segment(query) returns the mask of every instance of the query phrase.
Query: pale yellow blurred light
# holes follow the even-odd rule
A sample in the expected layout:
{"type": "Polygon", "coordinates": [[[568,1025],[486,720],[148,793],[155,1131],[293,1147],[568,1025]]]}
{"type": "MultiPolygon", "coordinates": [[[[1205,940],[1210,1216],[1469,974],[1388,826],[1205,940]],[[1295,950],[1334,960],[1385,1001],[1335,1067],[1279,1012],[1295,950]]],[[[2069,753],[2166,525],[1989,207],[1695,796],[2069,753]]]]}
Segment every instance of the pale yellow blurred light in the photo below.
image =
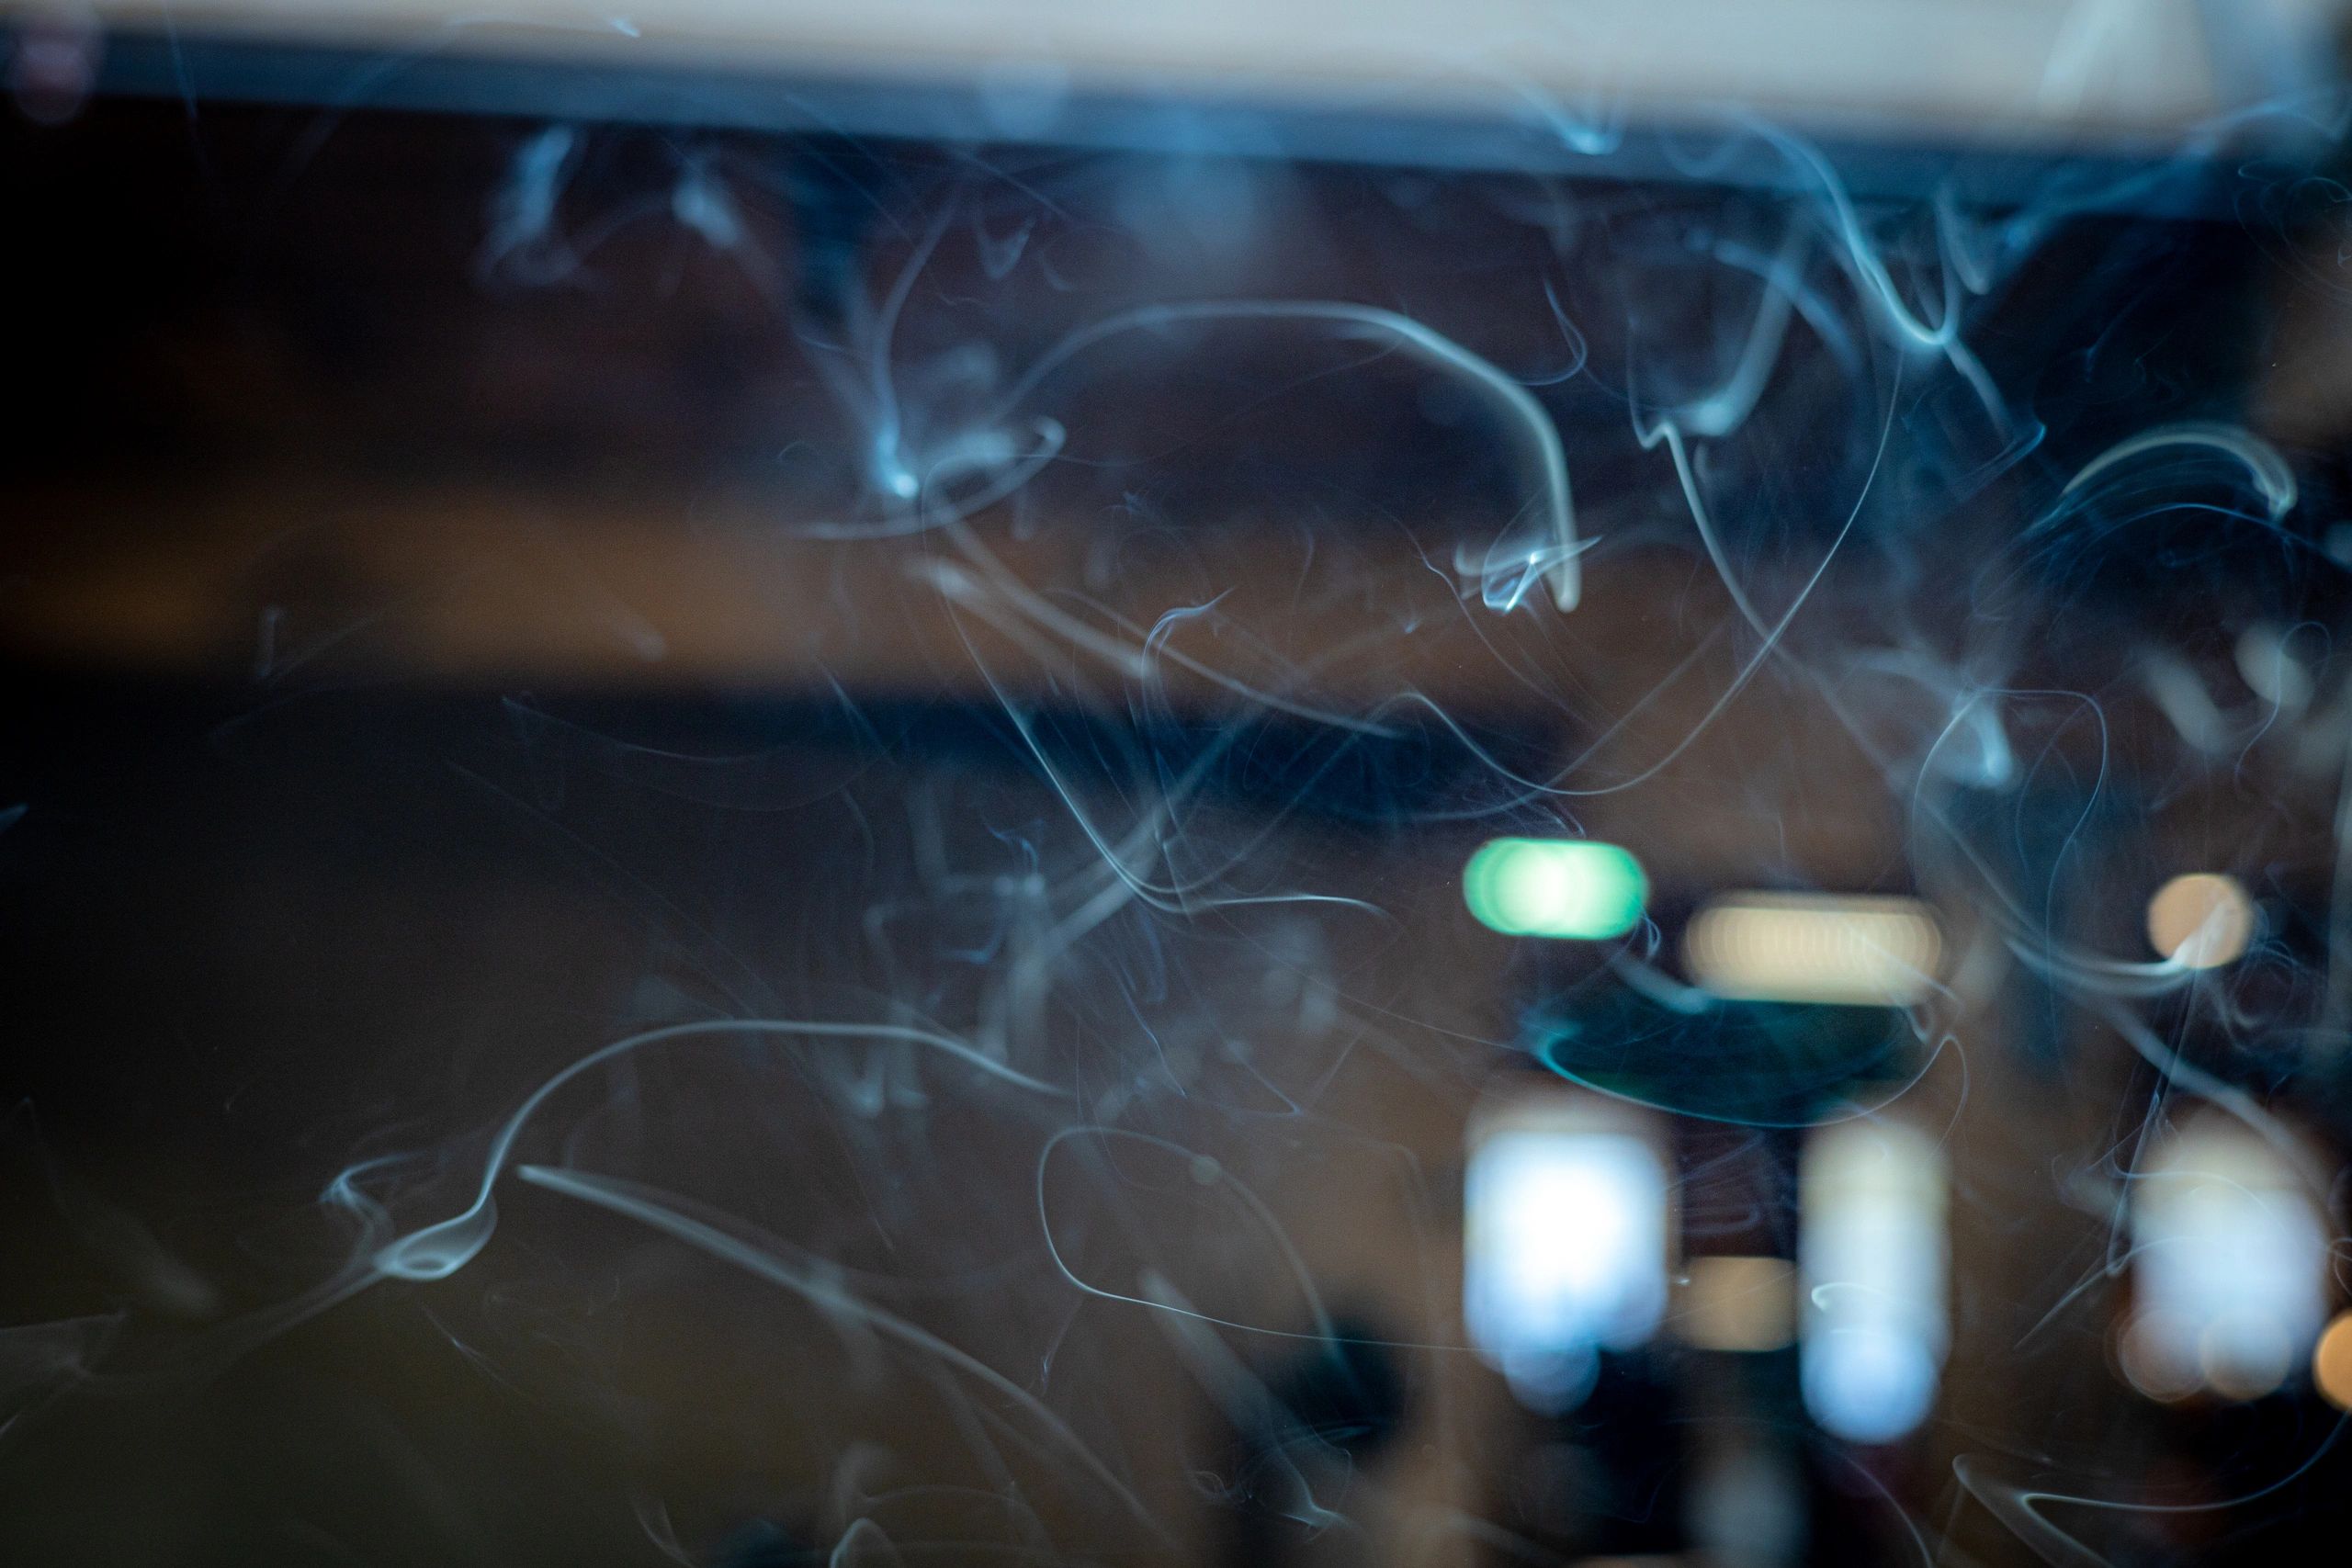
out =
{"type": "Polygon", "coordinates": [[[2313,1353],[2312,1365],[2313,1379],[2323,1396],[2338,1408],[2352,1411],[2352,1312],[2339,1313],[2324,1331],[2313,1353]]]}
{"type": "Polygon", "coordinates": [[[1917,1001],[1932,988],[1941,938],[1928,907],[1908,897],[1745,893],[1717,898],[1693,919],[1685,935],[1684,956],[1692,978],[1707,991],[1727,999],[1900,1007],[1917,1001]]]}
{"type": "Polygon", "coordinates": [[[1733,1352],[1767,1352],[1781,1349],[1794,1341],[1796,1323],[1795,1265],[1787,1259],[1765,1257],[1702,1257],[1690,1259],[1672,1322],[1679,1337],[1696,1348],[1733,1352]]]}
{"type": "Polygon", "coordinates": [[[2164,885],[2149,903],[2146,928],[2152,945],[2165,957],[2193,970],[2220,967],[2240,957],[2249,946],[2256,927],[2256,912],[2249,896],[2233,878],[2220,874],[2199,873],[2177,876],[2164,885]]]}
{"type": "Polygon", "coordinates": [[[2285,1331],[2270,1320],[2258,1318],[2225,1327],[2221,1323],[2209,1326],[2199,1347],[2200,1368],[2205,1384],[2226,1400],[2249,1401],[2272,1393],[2286,1382],[2294,1361],[2294,1349],[2285,1331]]]}
{"type": "Polygon", "coordinates": [[[2177,1402],[2198,1392],[2203,1381],[2200,1368],[2181,1359],[2173,1348],[2180,1335],[2152,1314],[2143,1313],[2134,1316],[2117,1337],[2117,1360],[2126,1379],[2143,1396],[2164,1403],[2177,1402]]]}

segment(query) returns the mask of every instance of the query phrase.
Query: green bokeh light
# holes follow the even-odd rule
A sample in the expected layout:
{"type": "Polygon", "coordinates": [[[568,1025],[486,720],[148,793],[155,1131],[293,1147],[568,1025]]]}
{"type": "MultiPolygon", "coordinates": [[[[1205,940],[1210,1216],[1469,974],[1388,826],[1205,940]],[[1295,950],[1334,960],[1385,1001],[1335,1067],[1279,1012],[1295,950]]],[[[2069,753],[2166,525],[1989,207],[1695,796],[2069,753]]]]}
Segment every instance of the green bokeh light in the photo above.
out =
{"type": "Polygon", "coordinates": [[[1464,871],[1464,890],[1469,910],[1480,922],[1504,934],[1591,940],[1615,938],[1631,930],[1641,919],[1648,890],[1645,874],[1636,859],[1621,846],[1591,841],[1505,838],[1487,842],[1474,854],[1464,871]]]}

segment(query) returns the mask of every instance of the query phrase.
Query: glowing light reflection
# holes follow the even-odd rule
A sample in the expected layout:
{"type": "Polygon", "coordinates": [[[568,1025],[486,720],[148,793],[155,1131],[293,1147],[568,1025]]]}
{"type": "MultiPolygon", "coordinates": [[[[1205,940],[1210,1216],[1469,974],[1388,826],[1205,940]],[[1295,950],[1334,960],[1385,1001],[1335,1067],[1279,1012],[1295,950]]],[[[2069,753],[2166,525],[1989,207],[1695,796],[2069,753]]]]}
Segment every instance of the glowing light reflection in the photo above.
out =
{"type": "Polygon", "coordinates": [[[1801,1390],[1807,1408],[1824,1430],[1856,1443],[1888,1443],[1916,1429],[1933,1406],[1948,1343],[1946,1179],[1941,1152],[1922,1132],[1898,1122],[1855,1121],[1821,1128],[1807,1142],[1801,1176],[1800,1267],[1808,1295],[1800,1335],[1801,1390]]]}
{"type": "Polygon", "coordinates": [[[2147,911],[2147,932],[2156,952],[2189,969],[2210,969],[2223,966],[2245,953],[2256,929],[2257,914],[2250,897],[2233,878],[2217,874],[2191,874],[2172,878],[2152,898],[2147,911]]]}
{"type": "Polygon", "coordinates": [[[1673,1323],[1679,1338],[1697,1348],[1733,1352],[1767,1352],[1785,1348],[1795,1337],[1794,1265],[1779,1258],[1719,1256],[1690,1258],[1673,1323]]]}
{"type": "Polygon", "coordinates": [[[1617,845],[1588,841],[1507,838],[1489,841],[1472,856],[1464,874],[1464,897],[1471,913],[1485,925],[1506,934],[1604,941],[1626,933],[1640,920],[1647,895],[1647,879],[1635,857],[1617,845]]]}
{"type": "Polygon", "coordinates": [[[2177,1398],[2201,1388],[2232,1399],[2254,1399],[2278,1389],[2314,1348],[2325,1314],[2327,1235],[2319,1213],[2281,1153],[2268,1140],[2233,1119],[2208,1111],[2156,1147],[2132,1189],[2133,1314],[2119,1346],[2119,1359],[2130,1382],[2152,1398],[2177,1398]]]}
{"type": "Polygon", "coordinates": [[[1640,1124],[1603,1103],[1549,1095],[1521,1102],[1476,1129],[1465,1178],[1464,1313],[1470,1340],[1526,1403],[1544,1411],[1571,1408],[1590,1388],[1600,1351],[1633,1349],[1655,1334],[1665,1308],[1669,1227],[1666,1166],[1640,1124]]]}
{"type": "Polygon", "coordinates": [[[2312,1380],[2324,1399],[2339,1409],[2352,1411],[2352,1312],[2339,1313],[2329,1325],[2315,1348],[2312,1359],[2312,1380]]]}
{"type": "Polygon", "coordinates": [[[1694,979],[1707,991],[1728,999],[1902,1007],[1920,999],[1933,985],[1941,942],[1936,921],[1924,905],[1907,898],[1750,893],[1719,897],[1693,918],[1684,941],[1685,961],[1694,979]]]}

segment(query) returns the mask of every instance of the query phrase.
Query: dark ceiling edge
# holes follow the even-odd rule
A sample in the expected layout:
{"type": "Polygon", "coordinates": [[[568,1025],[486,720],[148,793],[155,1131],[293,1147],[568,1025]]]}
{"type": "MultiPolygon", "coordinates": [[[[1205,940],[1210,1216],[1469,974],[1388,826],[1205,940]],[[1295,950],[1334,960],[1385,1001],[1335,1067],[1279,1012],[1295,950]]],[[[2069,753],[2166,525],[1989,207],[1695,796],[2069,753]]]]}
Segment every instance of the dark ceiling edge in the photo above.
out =
{"type": "MultiPolygon", "coordinates": [[[[1463,116],[1406,116],[1368,107],[1281,107],[1200,97],[1080,95],[1051,106],[1050,122],[1012,130],[978,86],[763,74],[677,66],[619,67],[413,51],[390,53],[241,39],[123,32],[107,38],[98,85],[101,93],[170,99],[314,106],[330,112],[385,109],[532,119],[687,126],[972,146],[1040,145],[1132,153],[1278,159],[1429,171],[1517,173],[1797,192],[1817,182],[1768,141],[1699,130],[1637,127],[1608,134],[1605,151],[1578,152],[1542,125],[1463,116]]],[[[2223,122],[2235,134],[2082,153],[1860,138],[1849,130],[1815,142],[1854,196],[1912,200],[1940,193],[1971,209],[2039,209],[2165,218],[2227,218],[2238,171],[2251,157],[2274,166],[2318,165],[2329,150],[2312,128],[2283,115],[2223,122]]]]}

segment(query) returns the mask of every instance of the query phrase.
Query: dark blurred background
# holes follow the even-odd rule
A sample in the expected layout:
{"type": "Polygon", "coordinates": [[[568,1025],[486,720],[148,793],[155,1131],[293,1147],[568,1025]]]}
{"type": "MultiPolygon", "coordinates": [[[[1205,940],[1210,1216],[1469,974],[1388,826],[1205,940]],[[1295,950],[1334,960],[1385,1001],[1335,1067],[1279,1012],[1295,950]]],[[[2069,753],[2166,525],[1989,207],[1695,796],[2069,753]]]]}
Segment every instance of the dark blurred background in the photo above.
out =
{"type": "Polygon", "coordinates": [[[0,1558],[30,1563],[1903,1563],[2329,1562],[2341,1554],[2352,1346],[2337,1259],[2347,1100],[2346,520],[2342,127],[2325,8],[1907,8],[1874,34],[1833,6],[1543,26],[1376,8],[1341,47],[1296,6],[1153,25],[1038,5],[977,25],[942,13],[449,20],[394,6],[292,17],[9,10],[0,161],[15,413],[0,432],[0,1558]],[[1464,868],[1492,840],[1623,845],[1642,868],[1638,921],[1604,933],[1500,930],[1464,868]],[[441,1278],[402,1277],[392,1243],[458,1213],[496,1220],[441,1278]],[[1859,911],[1930,933],[1894,965],[1859,911]]]}

